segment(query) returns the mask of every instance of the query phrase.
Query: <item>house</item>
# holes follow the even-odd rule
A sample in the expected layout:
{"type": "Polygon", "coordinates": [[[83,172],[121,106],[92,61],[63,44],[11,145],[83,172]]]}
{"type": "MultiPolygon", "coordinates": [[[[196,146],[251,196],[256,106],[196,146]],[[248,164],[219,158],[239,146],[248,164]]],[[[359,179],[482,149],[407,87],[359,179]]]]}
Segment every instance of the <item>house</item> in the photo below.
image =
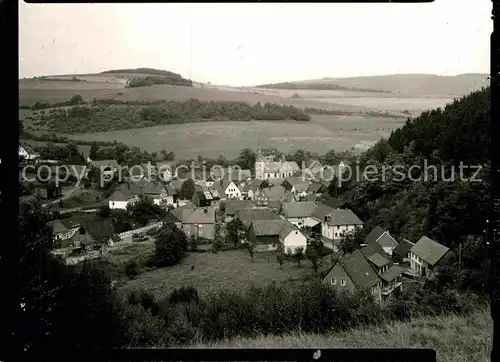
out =
{"type": "Polygon", "coordinates": [[[120,209],[127,210],[127,205],[132,204],[138,201],[138,196],[142,193],[142,189],[137,183],[133,182],[129,182],[121,185],[115,189],[111,195],[108,200],[108,205],[111,210],[116,209],[120,209]]]}
{"type": "Polygon", "coordinates": [[[386,231],[378,226],[375,226],[372,230],[365,238],[365,242],[375,242],[382,246],[385,252],[390,256],[392,255],[393,251],[398,245],[397,241],[386,231]]]}
{"type": "Polygon", "coordinates": [[[282,228],[279,233],[280,249],[283,252],[287,254],[293,254],[298,248],[302,248],[305,252],[307,245],[307,238],[296,226],[289,222],[285,221],[282,228]]]}
{"type": "Polygon", "coordinates": [[[171,205],[175,207],[177,202],[178,191],[177,191],[170,183],[165,186],[166,194],[166,196],[165,201],[167,205],[171,205]]]}
{"type": "Polygon", "coordinates": [[[383,280],[379,275],[370,262],[364,256],[360,249],[356,249],[353,253],[348,254],[336,261],[332,267],[327,272],[323,280],[323,283],[330,286],[339,292],[347,291],[353,294],[360,292],[368,292],[379,303],[382,299],[382,290],[383,280]]]}
{"type": "Polygon", "coordinates": [[[248,231],[248,241],[252,244],[255,251],[258,252],[270,251],[274,251],[278,250],[280,242],[280,232],[284,225],[284,219],[278,220],[256,220],[252,222],[248,231]]]}
{"type": "Polygon", "coordinates": [[[293,197],[291,192],[287,192],[283,186],[272,186],[272,187],[261,190],[255,198],[256,203],[262,206],[266,206],[272,201],[283,201],[287,200],[290,201],[293,197]]]}
{"type": "Polygon", "coordinates": [[[323,169],[323,166],[318,159],[314,159],[310,161],[308,165],[305,169],[304,171],[306,174],[307,175],[312,178],[316,178],[319,172],[323,169]]]}
{"type": "Polygon", "coordinates": [[[307,244],[307,238],[302,234],[298,228],[286,220],[282,219],[276,219],[274,220],[253,220],[248,231],[248,241],[254,246],[254,250],[259,252],[264,251],[270,251],[281,250],[285,253],[292,253],[299,247],[303,247],[305,251],[307,244]]]}
{"type": "Polygon", "coordinates": [[[336,198],[329,196],[325,196],[324,194],[321,198],[321,203],[330,207],[334,209],[341,208],[341,207],[343,203],[341,199],[336,198]]]}
{"type": "Polygon", "coordinates": [[[417,275],[431,279],[435,276],[436,272],[435,268],[439,265],[444,256],[449,252],[449,248],[436,242],[426,236],[422,236],[416,244],[409,250],[410,264],[410,271],[417,275]]]}
{"type": "Polygon", "coordinates": [[[174,174],[174,170],[173,170],[175,163],[175,161],[162,161],[156,163],[156,170],[157,174],[161,181],[166,182],[167,182],[171,181],[174,174]]]}
{"type": "Polygon", "coordinates": [[[256,195],[260,192],[260,186],[262,182],[263,181],[252,179],[254,180],[250,180],[243,185],[241,192],[244,199],[253,200],[251,201],[255,200],[256,195]]]}
{"type": "Polygon", "coordinates": [[[399,261],[404,263],[405,262],[409,261],[409,253],[411,249],[415,244],[412,242],[406,239],[402,239],[400,243],[398,245],[393,251],[392,256],[394,260],[399,261]]]}
{"type": "Polygon", "coordinates": [[[314,181],[310,183],[307,190],[307,194],[310,195],[315,195],[319,196],[326,192],[327,191],[327,187],[321,183],[314,181]]]}
{"type": "Polygon", "coordinates": [[[241,210],[251,209],[255,207],[255,206],[251,201],[247,200],[229,200],[225,203],[224,218],[225,222],[229,222],[230,221],[235,217],[237,212],[241,210]]]}
{"type": "Polygon", "coordinates": [[[166,188],[164,184],[160,182],[156,181],[146,181],[142,186],[141,193],[146,196],[151,198],[156,205],[160,205],[163,202],[167,200],[168,193],[166,188]]]}
{"type": "Polygon", "coordinates": [[[207,187],[211,186],[215,183],[219,183],[231,181],[235,182],[235,184],[240,184],[247,181],[251,179],[251,170],[238,168],[239,167],[227,167],[229,168],[214,167],[211,171],[209,176],[206,178],[205,182],[207,187]]]}
{"type": "Polygon", "coordinates": [[[36,161],[40,156],[40,154],[34,151],[32,147],[31,146],[27,144],[22,144],[24,145],[19,145],[19,149],[18,154],[19,158],[21,158],[26,161],[33,162],[31,161],[36,161]]]}
{"type": "Polygon", "coordinates": [[[104,244],[111,245],[114,243],[119,242],[119,237],[117,237],[114,225],[111,219],[107,218],[108,219],[98,219],[91,221],[87,222],[85,226],[86,233],[91,237],[94,244],[104,244]]]}
{"type": "Polygon", "coordinates": [[[79,247],[81,241],[85,242],[92,241],[87,236],[83,227],[80,223],[67,219],[61,219],[59,220],[52,220],[47,223],[53,230],[56,249],[62,249],[70,247],[79,247]]]}
{"type": "Polygon", "coordinates": [[[333,211],[327,214],[321,222],[321,235],[328,240],[333,242],[333,250],[337,249],[337,244],[345,235],[354,233],[356,229],[363,227],[363,223],[350,209],[334,209],[333,211]]]}
{"type": "Polygon", "coordinates": [[[199,208],[191,204],[179,207],[170,211],[171,216],[173,216],[176,221],[176,225],[185,232],[188,237],[193,235],[196,237],[207,239],[214,239],[216,216],[215,207],[207,207],[199,208]]]}
{"type": "Polygon", "coordinates": [[[264,156],[261,151],[260,146],[257,151],[255,166],[255,179],[262,180],[276,178],[280,178],[291,177],[295,173],[301,169],[295,161],[287,161],[283,156],[278,160],[273,156],[264,156]]]}
{"type": "Polygon", "coordinates": [[[223,196],[224,194],[227,199],[241,199],[242,197],[242,193],[240,189],[236,184],[235,182],[227,179],[222,181],[221,187],[223,191],[223,196]]]}
{"type": "Polygon", "coordinates": [[[313,213],[316,208],[315,202],[311,201],[305,201],[301,202],[283,202],[280,213],[290,222],[294,225],[300,228],[307,225],[306,220],[311,219],[313,213]]]}
{"type": "Polygon", "coordinates": [[[301,177],[289,177],[291,178],[286,178],[281,184],[286,190],[292,192],[293,195],[297,198],[304,197],[307,195],[307,191],[309,187],[309,182],[308,182],[301,177]]]}
{"type": "Polygon", "coordinates": [[[112,159],[113,160],[92,160],[90,164],[91,168],[96,168],[105,171],[111,171],[115,172],[119,170],[120,170],[120,166],[116,160],[112,159]]]}
{"type": "Polygon", "coordinates": [[[56,183],[52,182],[48,182],[44,183],[40,182],[34,182],[34,191],[35,195],[39,195],[42,199],[48,200],[60,197],[62,196],[62,189],[60,185],[56,185],[56,183]]]}
{"type": "Polygon", "coordinates": [[[195,206],[200,207],[207,207],[211,205],[214,198],[213,199],[212,193],[208,190],[196,190],[193,194],[193,196],[192,201],[195,206]]]}
{"type": "Polygon", "coordinates": [[[401,292],[402,288],[402,279],[403,269],[397,265],[393,263],[390,257],[379,243],[370,239],[366,241],[367,243],[360,249],[365,257],[377,271],[382,279],[382,298],[384,299],[398,287],[401,292]]]}
{"type": "Polygon", "coordinates": [[[250,209],[241,209],[236,211],[235,217],[239,219],[242,222],[246,229],[248,229],[253,221],[260,220],[280,220],[282,219],[276,212],[269,208],[254,208],[250,209]]]}
{"type": "Polygon", "coordinates": [[[271,200],[267,202],[267,207],[272,210],[278,214],[280,214],[282,206],[282,201],[278,200],[271,200]]]}

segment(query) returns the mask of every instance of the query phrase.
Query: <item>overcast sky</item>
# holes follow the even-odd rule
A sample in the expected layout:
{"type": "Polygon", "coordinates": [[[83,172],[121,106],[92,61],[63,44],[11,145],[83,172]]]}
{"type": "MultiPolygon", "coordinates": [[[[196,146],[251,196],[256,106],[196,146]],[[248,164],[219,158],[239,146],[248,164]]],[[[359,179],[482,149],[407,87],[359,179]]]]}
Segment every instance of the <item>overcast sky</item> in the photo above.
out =
{"type": "Polygon", "coordinates": [[[490,46],[489,41],[492,30],[491,12],[492,4],[490,0],[438,0],[428,4],[155,4],[116,5],[112,4],[27,4],[20,1],[19,77],[78,73],[94,73],[110,69],[146,67],[170,70],[197,81],[234,85],[248,85],[306,79],[404,73],[429,73],[447,75],[466,73],[489,73],[490,46]]]}

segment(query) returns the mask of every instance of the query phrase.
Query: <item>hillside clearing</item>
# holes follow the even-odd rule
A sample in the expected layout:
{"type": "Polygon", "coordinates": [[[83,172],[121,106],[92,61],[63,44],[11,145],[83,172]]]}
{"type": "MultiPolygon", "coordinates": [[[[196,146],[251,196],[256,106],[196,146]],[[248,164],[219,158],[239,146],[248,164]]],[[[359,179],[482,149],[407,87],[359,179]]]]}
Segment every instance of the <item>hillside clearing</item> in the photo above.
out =
{"type": "Polygon", "coordinates": [[[493,326],[488,309],[482,309],[468,316],[458,316],[452,315],[418,318],[408,322],[392,322],[386,325],[375,327],[358,328],[353,330],[339,333],[322,335],[314,334],[292,334],[284,336],[263,336],[254,339],[238,338],[209,344],[195,343],[189,348],[430,348],[436,350],[438,362],[448,362],[489,361],[492,341],[493,326]]]}
{"type": "Polygon", "coordinates": [[[276,259],[276,253],[256,253],[253,264],[247,251],[240,250],[231,250],[216,254],[208,253],[188,253],[181,263],[177,265],[148,272],[140,275],[135,279],[126,283],[122,290],[143,289],[153,293],[158,298],[164,298],[174,289],[183,286],[194,286],[199,292],[203,294],[223,288],[229,290],[241,290],[256,285],[263,285],[275,282],[279,283],[302,280],[313,274],[309,261],[302,261],[302,267],[298,268],[297,264],[291,261],[285,263],[281,269],[276,259]],[[195,270],[190,270],[193,265],[195,270]]]}

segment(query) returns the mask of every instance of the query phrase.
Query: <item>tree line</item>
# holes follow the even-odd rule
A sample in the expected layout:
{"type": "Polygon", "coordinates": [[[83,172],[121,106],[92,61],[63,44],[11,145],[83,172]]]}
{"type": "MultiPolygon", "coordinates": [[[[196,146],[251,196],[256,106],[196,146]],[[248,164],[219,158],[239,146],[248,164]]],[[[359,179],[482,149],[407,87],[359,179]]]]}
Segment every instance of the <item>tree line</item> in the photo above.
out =
{"type": "Polygon", "coordinates": [[[52,108],[47,112],[38,114],[37,124],[51,130],[66,133],[79,133],[105,131],[145,127],[169,124],[178,124],[194,122],[216,121],[285,120],[310,121],[310,116],[305,112],[295,107],[268,103],[251,105],[243,102],[205,102],[194,99],[183,101],[169,101],[155,102],[148,105],[138,106],[127,104],[123,105],[115,101],[96,101],[90,104],[73,106],[68,108],[52,108]]]}

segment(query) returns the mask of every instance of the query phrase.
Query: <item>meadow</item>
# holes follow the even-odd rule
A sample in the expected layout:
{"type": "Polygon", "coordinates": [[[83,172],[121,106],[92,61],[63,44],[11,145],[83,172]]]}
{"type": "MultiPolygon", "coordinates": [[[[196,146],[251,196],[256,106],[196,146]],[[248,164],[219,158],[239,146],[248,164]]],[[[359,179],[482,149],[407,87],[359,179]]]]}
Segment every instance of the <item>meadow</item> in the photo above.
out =
{"type": "Polygon", "coordinates": [[[406,120],[402,119],[375,117],[312,115],[310,122],[273,122],[269,121],[263,122],[258,121],[238,122],[237,121],[192,123],[160,126],[114,131],[69,135],[59,134],[72,139],[84,141],[117,141],[152,152],[158,152],[163,149],[173,151],[177,160],[195,159],[198,155],[215,158],[222,154],[229,159],[237,157],[241,149],[248,148],[255,149],[259,143],[263,147],[276,148],[284,152],[291,152],[298,149],[305,149],[313,152],[324,153],[332,149],[339,151],[354,149],[375,143],[382,137],[388,137],[391,131],[402,126],[406,120]]]}
{"type": "Polygon", "coordinates": [[[209,344],[199,342],[191,344],[190,348],[428,348],[436,350],[438,362],[466,362],[471,361],[484,362],[489,361],[492,341],[493,325],[489,310],[485,307],[468,316],[446,315],[420,317],[407,322],[391,322],[379,326],[361,327],[343,332],[320,334],[295,333],[283,336],[263,335],[256,338],[245,338],[239,337],[209,344]]]}
{"type": "MultiPolygon", "coordinates": [[[[294,261],[285,262],[281,269],[276,259],[276,253],[255,253],[253,264],[247,250],[230,250],[215,254],[211,253],[189,252],[179,264],[173,266],[142,273],[134,279],[127,282],[121,289],[125,291],[136,289],[141,289],[153,293],[156,298],[161,299],[168,295],[175,289],[184,286],[193,286],[202,294],[207,294],[221,289],[239,291],[247,289],[253,285],[262,286],[275,282],[280,283],[301,281],[313,275],[313,271],[307,259],[302,261],[300,269],[294,261]],[[194,271],[190,267],[194,265],[194,271]]],[[[124,249],[120,258],[112,257],[113,260],[123,263],[127,260],[127,256],[123,254],[129,251],[124,249]]],[[[145,257],[147,250],[145,245],[141,250],[141,258],[145,257]]],[[[150,249],[151,256],[155,249],[151,244],[150,249]]]]}

